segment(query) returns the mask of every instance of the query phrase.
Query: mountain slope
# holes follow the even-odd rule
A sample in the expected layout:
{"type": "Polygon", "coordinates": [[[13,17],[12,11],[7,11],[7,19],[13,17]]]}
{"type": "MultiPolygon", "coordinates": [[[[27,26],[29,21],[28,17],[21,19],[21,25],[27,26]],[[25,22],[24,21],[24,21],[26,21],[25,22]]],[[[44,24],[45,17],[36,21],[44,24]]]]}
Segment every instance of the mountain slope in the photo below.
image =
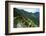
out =
{"type": "MultiPolygon", "coordinates": [[[[24,25],[27,27],[34,27],[39,26],[39,12],[33,13],[32,12],[30,13],[24,10],[15,8],[14,11],[14,23],[15,25],[13,26],[17,25],[17,23],[21,23],[22,27],[24,25]],[[23,25],[22,26],[22,24],[23,24],[23,25]]],[[[18,26],[16,26],[16,27],[17,27],[18,26]]]]}

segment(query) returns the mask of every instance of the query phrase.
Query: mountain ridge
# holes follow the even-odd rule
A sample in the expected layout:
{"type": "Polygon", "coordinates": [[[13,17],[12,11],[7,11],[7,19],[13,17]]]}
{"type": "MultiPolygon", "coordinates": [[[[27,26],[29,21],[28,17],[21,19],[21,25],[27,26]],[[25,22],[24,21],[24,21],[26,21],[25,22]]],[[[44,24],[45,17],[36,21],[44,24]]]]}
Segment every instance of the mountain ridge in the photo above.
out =
{"type": "Polygon", "coordinates": [[[22,19],[26,19],[28,21],[29,18],[31,22],[31,19],[33,23],[32,24],[34,23],[35,25],[39,26],[39,12],[35,12],[35,13],[30,12],[30,13],[22,9],[14,8],[14,17],[21,18],[22,19]],[[18,16],[20,17],[17,17],[18,16]]]}

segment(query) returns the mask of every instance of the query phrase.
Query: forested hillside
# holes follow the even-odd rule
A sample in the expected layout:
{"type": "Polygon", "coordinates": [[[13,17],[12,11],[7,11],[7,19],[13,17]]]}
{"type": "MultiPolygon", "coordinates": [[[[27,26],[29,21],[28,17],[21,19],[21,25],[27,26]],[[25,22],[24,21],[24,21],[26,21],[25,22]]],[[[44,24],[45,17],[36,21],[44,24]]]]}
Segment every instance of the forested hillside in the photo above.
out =
{"type": "Polygon", "coordinates": [[[14,28],[15,28],[19,27],[17,28],[21,27],[19,28],[24,27],[38,27],[39,25],[39,12],[35,12],[35,13],[30,12],[30,13],[22,9],[20,9],[14,8],[14,28]]]}

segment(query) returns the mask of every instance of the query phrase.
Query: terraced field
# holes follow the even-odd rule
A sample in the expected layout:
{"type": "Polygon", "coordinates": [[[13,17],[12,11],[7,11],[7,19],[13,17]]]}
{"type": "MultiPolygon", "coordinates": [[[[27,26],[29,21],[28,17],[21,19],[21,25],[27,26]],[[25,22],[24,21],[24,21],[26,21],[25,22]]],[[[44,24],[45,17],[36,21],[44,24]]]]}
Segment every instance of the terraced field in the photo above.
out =
{"type": "Polygon", "coordinates": [[[26,11],[15,8],[14,11],[14,28],[19,28],[32,27],[39,27],[39,13],[38,12],[34,13],[29,13],[26,11]],[[37,13],[37,14],[36,15],[36,13],[37,13]]]}

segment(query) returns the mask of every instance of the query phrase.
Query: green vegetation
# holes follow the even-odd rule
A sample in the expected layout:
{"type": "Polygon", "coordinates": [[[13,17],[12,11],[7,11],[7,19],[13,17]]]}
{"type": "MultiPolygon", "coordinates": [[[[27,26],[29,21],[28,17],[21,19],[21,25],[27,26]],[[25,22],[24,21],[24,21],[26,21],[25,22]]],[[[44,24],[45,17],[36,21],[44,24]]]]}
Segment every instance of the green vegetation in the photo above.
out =
{"type": "Polygon", "coordinates": [[[17,28],[21,27],[19,28],[24,27],[39,27],[39,13],[38,12],[36,13],[28,13],[27,11],[15,8],[14,9],[14,28],[15,28],[19,27],[17,28]]]}

